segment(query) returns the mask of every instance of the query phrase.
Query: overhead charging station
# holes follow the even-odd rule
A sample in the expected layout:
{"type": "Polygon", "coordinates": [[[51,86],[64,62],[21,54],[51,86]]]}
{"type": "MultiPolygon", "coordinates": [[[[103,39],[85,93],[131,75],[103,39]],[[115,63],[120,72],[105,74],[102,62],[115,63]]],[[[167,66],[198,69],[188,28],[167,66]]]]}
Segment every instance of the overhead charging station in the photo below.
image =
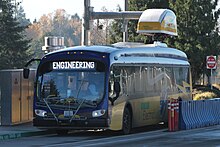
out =
{"type": "Polygon", "coordinates": [[[177,29],[176,16],[174,12],[168,9],[147,9],[149,10],[145,10],[141,15],[138,22],[137,29],[137,33],[148,34],[165,34],[170,35],[177,36],[177,29]]]}

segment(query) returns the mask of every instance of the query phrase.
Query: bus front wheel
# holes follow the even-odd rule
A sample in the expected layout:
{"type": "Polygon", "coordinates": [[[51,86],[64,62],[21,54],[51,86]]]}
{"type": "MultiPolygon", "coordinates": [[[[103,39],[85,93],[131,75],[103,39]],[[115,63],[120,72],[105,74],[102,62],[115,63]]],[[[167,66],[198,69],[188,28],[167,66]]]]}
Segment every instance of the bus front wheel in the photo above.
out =
{"type": "Polygon", "coordinates": [[[130,110],[126,107],[124,111],[123,118],[123,129],[122,127],[123,134],[126,134],[124,135],[129,134],[131,133],[132,125],[132,119],[130,110]]]}

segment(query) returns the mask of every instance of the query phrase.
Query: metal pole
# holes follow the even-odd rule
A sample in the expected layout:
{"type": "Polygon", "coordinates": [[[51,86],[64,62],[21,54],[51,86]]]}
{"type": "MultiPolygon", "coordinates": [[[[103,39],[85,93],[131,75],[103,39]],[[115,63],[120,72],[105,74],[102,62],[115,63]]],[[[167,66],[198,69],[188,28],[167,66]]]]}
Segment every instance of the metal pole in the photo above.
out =
{"type": "Polygon", "coordinates": [[[0,10],[2,10],[2,4],[3,6],[2,1],[2,0],[0,0],[0,10]]]}
{"type": "Polygon", "coordinates": [[[90,17],[90,13],[89,15],[90,11],[90,8],[89,10],[90,6],[90,0],[84,0],[84,13],[82,23],[83,23],[82,26],[82,36],[81,45],[88,45],[89,43],[88,44],[89,34],[89,29],[90,29],[89,27],[90,23],[89,25],[90,17]]]}
{"type": "Polygon", "coordinates": [[[144,11],[126,11],[124,12],[91,12],[91,18],[92,20],[97,19],[123,19],[128,20],[132,19],[135,20],[136,18],[136,20],[140,18],[140,17],[143,12],[144,11]]]}
{"type": "MultiPolygon", "coordinates": [[[[128,40],[128,34],[127,30],[128,24],[128,20],[123,19],[123,42],[127,42],[128,40]]],[[[125,0],[125,11],[129,10],[128,9],[128,0],[125,0]]]]}
{"type": "Polygon", "coordinates": [[[211,85],[211,89],[213,89],[212,84],[212,75],[213,77],[212,73],[213,71],[211,67],[211,77],[210,81],[211,85]]]}

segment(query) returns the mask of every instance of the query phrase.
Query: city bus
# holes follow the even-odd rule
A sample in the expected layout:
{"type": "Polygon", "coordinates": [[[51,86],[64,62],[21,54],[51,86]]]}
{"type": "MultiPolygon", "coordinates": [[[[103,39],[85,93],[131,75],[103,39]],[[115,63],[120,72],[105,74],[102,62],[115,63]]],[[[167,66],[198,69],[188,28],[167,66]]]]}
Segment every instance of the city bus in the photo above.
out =
{"type": "MultiPolygon", "coordinates": [[[[186,54],[183,52],[174,48],[169,48],[165,43],[155,42],[153,44],[131,43],[122,42],[107,46],[83,46],[71,47],[48,53],[41,59],[36,73],[36,77],[33,112],[34,114],[33,125],[40,128],[52,129],[56,130],[58,134],[62,134],[66,133],[70,130],[96,130],[100,129],[121,130],[125,134],[130,134],[133,128],[156,124],[163,122],[167,122],[168,100],[172,98],[176,99],[180,98],[183,100],[191,99],[192,92],[190,66],[186,54]]],[[[23,74],[27,77],[29,69],[25,69],[23,74]]]]}

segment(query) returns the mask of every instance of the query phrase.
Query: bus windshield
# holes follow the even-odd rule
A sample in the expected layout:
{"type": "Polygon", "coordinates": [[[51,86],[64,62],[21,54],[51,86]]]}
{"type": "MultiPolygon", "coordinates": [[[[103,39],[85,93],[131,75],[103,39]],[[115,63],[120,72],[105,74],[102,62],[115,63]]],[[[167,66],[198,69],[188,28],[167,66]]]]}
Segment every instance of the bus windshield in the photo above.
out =
{"type": "Polygon", "coordinates": [[[65,70],[52,70],[45,73],[44,73],[38,77],[37,84],[37,93],[38,101],[53,99],[55,100],[49,102],[57,105],[60,104],[67,99],[69,100],[67,101],[72,101],[82,99],[88,101],[92,103],[99,103],[102,99],[104,95],[104,74],[105,76],[104,72],[96,71],[85,71],[65,70]]]}

